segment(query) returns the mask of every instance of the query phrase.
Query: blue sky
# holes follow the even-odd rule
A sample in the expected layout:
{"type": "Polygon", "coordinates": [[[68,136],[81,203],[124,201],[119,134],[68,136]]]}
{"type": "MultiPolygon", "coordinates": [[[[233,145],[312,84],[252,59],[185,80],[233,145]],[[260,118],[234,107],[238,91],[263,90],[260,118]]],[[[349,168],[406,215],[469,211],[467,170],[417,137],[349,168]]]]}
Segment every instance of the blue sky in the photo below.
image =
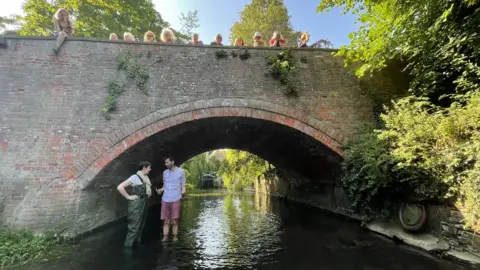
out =
{"type": "MultiPolygon", "coordinates": [[[[153,0],[157,9],[166,21],[168,21],[174,28],[179,29],[180,24],[178,18],[182,12],[187,13],[188,11],[197,9],[199,13],[200,27],[194,31],[199,33],[201,38],[204,42],[208,42],[212,41],[215,34],[220,32],[227,40],[229,35],[229,30],[234,21],[239,20],[239,13],[250,0],[153,0]]],[[[335,9],[328,13],[316,13],[316,8],[321,0],[283,0],[288,9],[294,29],[300,31],[308,31],[311,36],[311,42],[315,41],[321,38],[328,38],[337,48],[341,45],[345,45],[349,43],[348,34],[357,30],[358,26],[354,22],[355,17],[352,15],[340,15],[341,9],[335,9]]],[[[20,13],[23,0],[5,0],[0,11],[0,16],[3,16],[15,13],[20,13]]]]}

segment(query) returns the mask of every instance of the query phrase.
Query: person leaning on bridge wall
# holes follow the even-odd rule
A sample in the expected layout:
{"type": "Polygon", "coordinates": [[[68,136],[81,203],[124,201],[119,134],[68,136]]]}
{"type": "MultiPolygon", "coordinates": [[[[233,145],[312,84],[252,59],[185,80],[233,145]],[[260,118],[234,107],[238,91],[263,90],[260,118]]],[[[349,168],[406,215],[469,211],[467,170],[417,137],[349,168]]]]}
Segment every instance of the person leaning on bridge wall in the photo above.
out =
{"type": "Polygon", "coordinates": [[[123,39],[126,41],[135,41],[135,37],[129,32],[125,32],[123,36],[123,39]]]}
{"type": "Polygon", "coordinates": [[[204,45],[202,41],[200,40],[199,39],[199,35],[196,33],[195,32],[192,36],[192,39],[189,41],[188,42],[189,45],[204,45]]]}
{"type": "Polygon", "coordinates": [[[308,32],[304,31],[301,35],[300,38],[300,42],[299,40],[298,46],[299,48],[308,47],[307,43],[309,40],[309,36],[308,32]]]}
{"type": "Polygon", "coordinates": [[[223,46],[222,42],[223,40],[223,38],[221,34],[219,33],[214,36],[214,41],[211,42],[210,45],[219,46],[223,46]]]}
{"type": "Polygon", "coordinates": [[[111,33],[109,37],[110,40],[118,40],[118,37],[116,33],[111,33]]]}
{"type": "Polygon", "coordinates": [[[254,41],[253,44],[254,47],[263,47],[265,46],[265,42],[262,37],[262,34],[260,32],[256,32],[253,37],[254,41]]]}
{"type": "Polygon", "coordinates": [[[132,247],[136,244],[140,245],[143,232],[148,212],[148,198],[152,195],[151,182],[148,175],[151,170],[151,162],[143,161],[139,164],[137,173],[131,176],[116,187],[117,189],[123,197],[125,197],[128,201],[127,219],[128,221],[128,230],[124,244],[125,247],[132,247]],[[131,196],[125,189],[131,185],[131,196]]]}
{"type": "Polygon", "coordinates": [[[170,28],[164,28],[161,33],[160,36],[160,38],[161,42],[166,43],[174,43],[176,42],[176,38],[173,32],[170,28]]]}
{"type": "Polygon", "coordinates": [[[56,55],[58,55],[60,47],[61,47],[66,37],[70,37],[74,35],[74,27],[73,23],[70,19],[69,14],[66,9],[63,8],[59,8],[54,15],[54,36],[56,36],[57,37],[55,49],[54,47],[53,51],[54,51],[56,55]]]}
{"type": "Polygon", "coordinates": [[[239,37],[235,39],[234,45],[235,47],[239,47],[244,46],[244,42],[242,37],[239,37]]]}
{"type": "Polygon", "coordinates": [[[271,39],[269,43],[270,45],[270,47],[284,47],[286,45],[286,41],[279,32],[275,31],[273,34],[271,39]]]}
{"type": "Polygon", "coordinates": [[[152,31],[148,30],[150,31],[147,31],[144,35],[144,42],[156,42],[155,35],[152,31]]]}

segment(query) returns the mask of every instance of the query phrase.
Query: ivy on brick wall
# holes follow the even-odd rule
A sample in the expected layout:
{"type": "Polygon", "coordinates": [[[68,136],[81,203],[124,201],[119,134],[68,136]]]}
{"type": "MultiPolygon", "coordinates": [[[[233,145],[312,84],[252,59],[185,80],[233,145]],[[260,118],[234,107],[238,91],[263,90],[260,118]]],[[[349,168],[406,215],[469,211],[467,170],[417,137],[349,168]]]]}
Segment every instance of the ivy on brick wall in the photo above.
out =
{"type": "MultiPolygon", "coordinates": [[[[250,52],[249,54],[248,49],[244,49],[243,51],[232,50],[230,54],[233,58],[239,57],[241,60],[245,60],[251,57],[250,52]]],[[[217,59],[228,58],[228,54],[226,50],[220,49],[215,52],[215,55],[217,59]]]]}
{"type": "MultiPolygon", "coordinates": [[[[296,77],[297,68],[296,66],[297,60],[291,50],[283,50],[276,55],[265,58],[268,64],[264,75],[271,76],[275,79],[280,81],[281,86],[275,89],[282,92],[288,96],[297,96],[297,87],[298,83],[296,77]]],[[[307,62],[304,58],[303,61],[307,62]]]]}
{"type": "Polygon", "coordinates": [[[130,52],[127,52],[119,54],[116,59],[117,67],[126,77],[126,79],[122,80],[113,79],[108,82],[108,94],[105,100],[104,106],[101,111],[107,120],[111,120],[110,112],[116,109],[117,99],[122,92],[124,92],[128,83],[135,83],[137,89],[146,94],[147,92],[146,83],[150,76],[148,70],[148,68],[154,64],[162,61],[161,57],[156,57],[152,63],[150,63],[146,60],[151,58],[151,53],[149,50],[145,58],[141,53],[134,55],[130,52]]]}

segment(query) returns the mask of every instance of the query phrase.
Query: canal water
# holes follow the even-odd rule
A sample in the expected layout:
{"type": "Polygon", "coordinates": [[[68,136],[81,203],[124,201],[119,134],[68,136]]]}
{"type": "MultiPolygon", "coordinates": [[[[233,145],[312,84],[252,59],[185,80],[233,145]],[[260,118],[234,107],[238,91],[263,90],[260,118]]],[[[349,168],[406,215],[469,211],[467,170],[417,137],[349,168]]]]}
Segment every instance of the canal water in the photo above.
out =
{"type": "Polygon", "coordinates": [[[111,227],[87,237],[79,242],[73,253],[58,261],[29,266],[27,269],[87,269],[91,270],[100,269],[150,270],[157,269],[336,269],[369,270],[430,269],[470,269],[429,255],[417,253],[363,229],[357,224],[303,205],[287,202],[262,195],[244,194],[240,195],[206,196],[190,197],[183,200],[181,227],[178,242],[160,243],[161,229],[158,209],[153,209],[145,229],[144,237],[147,241],[144,247],[132,250],[124,250],[122,246],[125,234],[125,224],[111,227]]]}

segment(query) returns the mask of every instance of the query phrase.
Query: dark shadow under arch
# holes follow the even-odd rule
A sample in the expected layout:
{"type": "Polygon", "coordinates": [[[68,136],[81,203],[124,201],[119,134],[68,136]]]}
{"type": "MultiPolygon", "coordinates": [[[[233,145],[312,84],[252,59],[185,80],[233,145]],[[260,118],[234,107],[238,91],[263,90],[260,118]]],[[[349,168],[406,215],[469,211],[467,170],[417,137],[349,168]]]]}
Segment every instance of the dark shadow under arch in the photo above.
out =
{"type": "Polygon", "coordinates": [[[88,189],[107,185],[115,185],[130,175],[135,169],[140,160],[150,160],[153,164],[151,179],[158,179],[164,169],[163,158],[168,155],[173,155],[176,159],[177,165],[198,154],[211,150],[226,148],[244,150],[255,154],[267,160],[278,168],[288,172],[294,172],[314,181],[325,182],[334,182],[338,179],[342,157],[327,146],[319,141],[293,128],[270,121],[253,118],[237,116],[229,116],[227,117],[213,117],[190,121],[173,126],[150,136],[146,138],[127,149],[103,168],[85,188],[88,189]]]}

